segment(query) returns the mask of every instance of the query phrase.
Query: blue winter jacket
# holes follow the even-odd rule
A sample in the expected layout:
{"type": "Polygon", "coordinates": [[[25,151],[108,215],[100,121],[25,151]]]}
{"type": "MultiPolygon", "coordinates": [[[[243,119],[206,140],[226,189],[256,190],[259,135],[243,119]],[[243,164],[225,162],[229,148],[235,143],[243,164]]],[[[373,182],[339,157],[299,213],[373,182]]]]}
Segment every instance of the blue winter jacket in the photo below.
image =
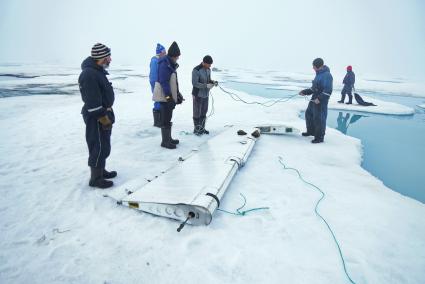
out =
{"type": "Polygon", "coordinates": [[[172,96],[171,91],[170,84],[170,80],[172,73],[176,72],[177,67],[178,69],[178,64],[172,62],[171,58],[168,55],[163,57],[158,60],[158,76],[157,81],[160,83],[166,97],[167,96],[172,96]]]}
{"type": "Polygon", "coordinates": [[[78,80],[81,95],[84,105],[81,112],[84,117],[92,117],[97,119],[107,114],[107,108],[111,108],[114,102],[115,97],[112,85],[108,80],[106,76],[108,73],[104,68],[96,64],[96,62],[93,58],[89,57],[83,61],[81,66],[82,70],[78,80]]]}
{"type": "Polygon", "coordinates": [[[158,62],[159,58],[157,56],[153,56],[151,59],[150,66],[149,80],[151,85],[152,93],[153,91],[154,87],[156,80],[157,82],[158,74],[158,62]]]}
{"type": "Polygon", "coordinates": [[[347,72],[343,80],[344,88],[350,91],[354,87],[355,81],[355,75],[353,71],[347,71],[347,72]]]}
{"type": "Polygon", "coordinates": [[[323,101],[328,100],[331,94],[332,94],[333,86],[333,78],[330,72],[330,70],[327,66],[323,66],[320,70],[316,71],[316,75],[312,83],[311,91],[312,90],[313,91],[312,100],[316,99],[318,97],[319,101],[323,101]]]}

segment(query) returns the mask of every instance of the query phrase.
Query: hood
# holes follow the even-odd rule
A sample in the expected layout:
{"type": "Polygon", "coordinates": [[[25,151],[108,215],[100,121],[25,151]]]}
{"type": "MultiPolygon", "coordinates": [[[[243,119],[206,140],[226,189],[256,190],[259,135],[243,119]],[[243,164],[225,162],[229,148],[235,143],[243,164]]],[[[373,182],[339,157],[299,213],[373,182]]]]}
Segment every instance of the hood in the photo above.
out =
{"type": "Polygon", "coordinates": [[[87,68],[91,68],[97,70],[105,72],[107,74],[106,70],[104,70],[104,68],[96,64],[96,62],[93,58],[89,56],[83,61],[81,65],[81,69],[83,70],[87,68]]]}
{"type": "Polygon", "coordinates": [[[316,72],[316,74],[324,73],[326,72],[330,72],[330,70],[328,66],[324,65],[321,69],[316,72]]]}
{"type": "Polygon", "coordinates": [[[159,58],[158,63],[158,65],[164,62],[168,66],[175,70],[179,67],[178,63],[173,63],[173,62],[170,57],[171,56],[166,55],[166,56],[159,58]]]}

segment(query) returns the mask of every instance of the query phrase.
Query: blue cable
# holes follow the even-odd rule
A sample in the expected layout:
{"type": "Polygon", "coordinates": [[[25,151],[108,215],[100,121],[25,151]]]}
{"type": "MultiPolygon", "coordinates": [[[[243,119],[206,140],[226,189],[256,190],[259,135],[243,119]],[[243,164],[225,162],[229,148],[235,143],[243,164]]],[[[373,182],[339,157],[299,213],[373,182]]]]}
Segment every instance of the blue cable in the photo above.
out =
{"type": "Polygon", "coordinates": [[[241,192],[240,194],[244,200],[244,201],[243,205],[236,209],[236,214],[235,212],[231,212],[223,209],[217,209],[217,210],[225,213],[234,215],[239,216],[244,216],[249,212],[250,212],[258,210],[265,210],[270,208],[268,207],[262,207],[254,208],[242,211],[240,211],[246,204],[246,198],[241,192]]]}
{"type": "Polygon", "coordinates": [[[316,189],[320,192],[322,196],[321,197],[317,202],[315,206],[315,211],[316,215],[320,217],[326,225],[332,236],[337,246],[339,253],[343,266],[345,274],[351,283],[355,284],[355,283],[349,275],[346,268],[346,264],[338,241],[333,231],[328,223],[325,219],[318,211],[318,207],[320,202],[324,199],[325,195],[325,194],[320,188],[313,184],[305,180],[304,179],[298,170],[294,168],[288,167],[283,163],[283,158],[280,156],[278,156],[280,164],[284,167],[285,170],[291,170],[295,171],[298,175],[299,178],[305,183],[311,186],[316,189]]]}

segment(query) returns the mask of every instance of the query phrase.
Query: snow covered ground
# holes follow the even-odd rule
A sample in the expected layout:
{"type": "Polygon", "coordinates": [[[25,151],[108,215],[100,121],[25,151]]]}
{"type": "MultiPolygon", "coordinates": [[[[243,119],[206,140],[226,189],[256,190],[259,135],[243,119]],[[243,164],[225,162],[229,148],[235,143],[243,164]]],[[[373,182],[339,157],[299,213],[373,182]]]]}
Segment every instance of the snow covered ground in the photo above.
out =
{"type": "MultiPolygon", "coordinates": [[[[300,180],[294,172],[284,170],[277,158],[281,156],[287,166],[297,168],[306,180],[320,187],[327,195],[318,210],[327,219],[340,243],[350,276],[357,283],[423,283],[425,278],[425,205],[386,188],[383,183],[361,168],[362,142],[328,127],[324,144],[312,145],[309,138],[298,136],[262,136],[257,143],[246,166],[238,172],[222,200],[221,208],[232,211],[241,205],[240,192],[248,198],[246,208],[269,206],[269,210],[257,211],[242,217],[215,212],[211,225],[198,227],[186,226],[182,232],[176,233],[179,223],[116,205],[111,199],[103,197],[104,191],[88,188],[87,151],[84,136],[84,126],[80,113],[82,104],[76,85],[67,87],[76,95],[62,96],[25,96],[0,99],[0,188],[1,192],[0,207],[0,283],[341,283],[348,283],[336,246],[324,223],[314,213],[314,206],[321,195],[300,180]]],[[[179,83],[186,101],[175,109],[173,134],[181,141],[177,150],[166,150],[160,147],[160,130],[152,127],[151,96],[144,70],[111,69],[116,95],[114,109],[117,117],[112,136],[112,152],[106,167],[118,171],[118,176],[114,181],[117,186],[141,177],[151,178],[210,137],[184,134],[192,129],[190,69],[179,70],[179,83]]],[[[215,113],[207,123],[212,136],[222,131],[224,125],[282,123],[304,129],[304,122],[298,114],[307,107],[307,101],[299,98],[267,108],[235,102],[216,87],[213,92],[215,113]]],[[[48,76],[18,81],[45,84],[56,78],[55,83],[75,84],[79,75],[73,70],[68,70],[65,76],[54,76],[61,71],[51,70],[48,76]]],[[[313,75],[305,75],[305,82],[289,84],[294,90],[308,87],[313,75]]],[[[403,112],[402,106],[387,108],[379,101],[377,112],[403,112]]],[[[19,86],[16,82],[1,80],[0,88],[19,86]]],[[[234,91],[247,100],[265,100],[234,91]]],[[[238,72],[239,78],[250,73],[238,72]]],[[[259,82],[259,78],[250,81],[259,82]]]]}
{"type": "MultiPolygon", "coordinates": [[[[415,110],[410,107],[401,105],[396,103],[383,101],[378,99],[365,96],[361,97],[367,102],[372,102],[377,106],[362,106],[356,103],[356,102],[353,96],[353,104],[351,105],[343,104],[336,102],[341,99],[341,95],[335,94],[331,96],[331,98],[328,107],[330,109],[361,112],[366,112],[380,114],[405,115],[410,115],[414,114],[415,110]]],[[[349,100],[346,98],[346,102],[349,100]]]]}

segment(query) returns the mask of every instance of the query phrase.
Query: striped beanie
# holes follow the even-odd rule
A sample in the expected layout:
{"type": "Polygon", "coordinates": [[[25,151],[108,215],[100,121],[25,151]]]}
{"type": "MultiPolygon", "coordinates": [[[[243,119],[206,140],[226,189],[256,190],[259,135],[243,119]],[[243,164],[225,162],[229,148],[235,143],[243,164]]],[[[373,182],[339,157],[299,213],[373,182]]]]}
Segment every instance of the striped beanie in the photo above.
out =
{"type": "Polygon", "coordinates": [[[91,52],[91,57],[96,60],[99,60],[107,57],[111,55],[111,49],[104,45],[100,43],[97,43],[92,47],[91,52]]]}

